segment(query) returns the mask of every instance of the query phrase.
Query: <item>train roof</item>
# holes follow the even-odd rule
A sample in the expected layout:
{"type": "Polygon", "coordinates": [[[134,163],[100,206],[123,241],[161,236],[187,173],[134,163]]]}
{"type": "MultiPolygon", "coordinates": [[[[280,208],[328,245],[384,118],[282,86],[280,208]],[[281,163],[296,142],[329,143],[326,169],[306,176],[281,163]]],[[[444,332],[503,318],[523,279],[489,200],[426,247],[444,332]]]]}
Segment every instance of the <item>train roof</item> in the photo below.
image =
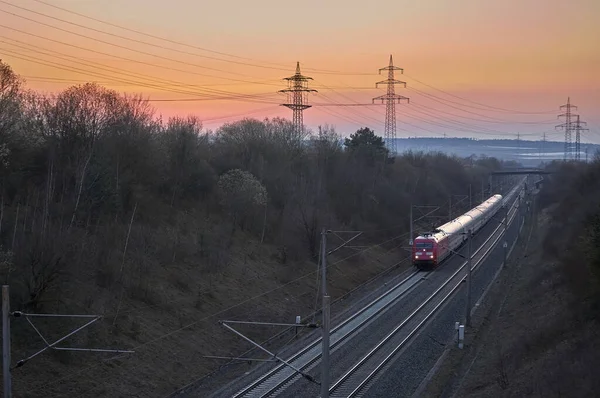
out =
{"type": "Polygon", "coordinates": [[[503,196],[499,194],[495,194],[477,206],[460,216],[440,226],[433,231],[419,236],[416,238],[426,238],[433,239],[437,241],[441,240],[445,236],[454,234],[464,229],[464,226],[480,216],[488,209],[495,204],[502,200],[503,196]]]}

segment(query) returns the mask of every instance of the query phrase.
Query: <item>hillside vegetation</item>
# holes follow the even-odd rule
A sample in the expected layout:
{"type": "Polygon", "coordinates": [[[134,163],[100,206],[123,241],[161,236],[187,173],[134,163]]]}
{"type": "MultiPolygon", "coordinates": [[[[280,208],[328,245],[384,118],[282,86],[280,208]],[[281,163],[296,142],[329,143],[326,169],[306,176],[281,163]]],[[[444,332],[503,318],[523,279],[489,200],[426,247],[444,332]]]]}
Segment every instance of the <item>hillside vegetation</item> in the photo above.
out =
{"type": "MultiPolygon", "coordinates": [[[[224,318],[293,321],[296,314],[309,315],[315,308],[315,272],[321,228],[364,232],[352,247],[332,254],[331,291],[334,300],[371,277],[406,258],[409,203],[447,206],[449,195],[465,195],[472,183],[475,199],[482,180],[502,163],[488,158],[467,161],[439,154],[407,153],[390,160],[380,137],[363,128],[344,141],[328,126],[300,135],[286,119],[245,120],[225,124],[215,132],[203,130],[199,117],[172,118],[164,122],[141,97],[123,95],[94,84],[74,86],[48,98],[27,90],[22,80],[6,64],[0,63],[0,241],[1,247],[0,278],[11,287],[11,309],[32,313],[101,314],[105,318],[67,340],[63,346],[76,347],[135,349],[135,354],[117,355],[48,350],[12,372],[14,396],[163,396],[219,367],[219,361],[203,359],[202,355],[237,355],[249,347],[223,332],[216,320],[224,318]]],[[[43,342],[23,317],[12,319],[13,363],[43,348],[43,342]]],[[[33,319],[49,342],[83,324],[79,319],[33,319]]],[[[469,201],[462,201],[452,211],[463,211],[469,201]]],[[[332,246],[343,242],[332,237],[332,246]]]]}
{"type": "Polygon", "coordinates": [[[548,167],[555,172],[550,178],[541,193],[541,205],[547,209],[551,219],[551,224],[544,242],[544,252],[548,258],[557,259],[561,265],[563,273],[569,284],[570,289],[573,293],[574,307],[591,319],[598,320],[598,312],[600,308],[600,152],[597,152],[591,163],[553,163],[548,167]]]}
{"type": "Polygon", "coordinates": [[[591,163],[556,162],[547,166],[554,174],[544,177],[544,184],[533,205],[534,213],[527,221],[519,244],[476,312],[474,326],[467,335],[467,344],[464,350],[457,349],[453,343],[442,365],[425,388],[424,397],[514,397],[518,396],[563,397],[595,397],[600,386],[598,376],[600,341],[599,323],[600,295],[600,152],[591,163]]]}

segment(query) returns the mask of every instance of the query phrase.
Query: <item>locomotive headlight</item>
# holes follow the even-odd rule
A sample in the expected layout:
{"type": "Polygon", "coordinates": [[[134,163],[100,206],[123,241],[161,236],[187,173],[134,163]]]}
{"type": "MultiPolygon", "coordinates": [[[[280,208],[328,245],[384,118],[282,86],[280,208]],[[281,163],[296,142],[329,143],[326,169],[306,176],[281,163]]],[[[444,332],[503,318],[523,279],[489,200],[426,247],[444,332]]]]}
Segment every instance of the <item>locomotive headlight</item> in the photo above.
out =
{"type": "Polygon", "coordinates": [[[432,255],[429,257],[432,259],[435,257],[432,255]]]}

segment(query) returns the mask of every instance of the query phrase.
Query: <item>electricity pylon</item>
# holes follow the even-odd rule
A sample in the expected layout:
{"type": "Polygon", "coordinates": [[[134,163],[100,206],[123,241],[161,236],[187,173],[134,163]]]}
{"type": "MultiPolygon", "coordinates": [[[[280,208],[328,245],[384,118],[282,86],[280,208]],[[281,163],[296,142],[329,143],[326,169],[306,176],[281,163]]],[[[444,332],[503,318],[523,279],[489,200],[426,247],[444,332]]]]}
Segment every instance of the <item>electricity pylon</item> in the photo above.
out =
{"type": "Polygon", "coordinates": [[[376,100],[380,100],[386,103],[385,130],[385,140],[388,148],[392,156],[397,155],[396,134],[396,119],[395,106],[396,102],[400,103],[403,99],[409,102],[409,98],[396,94],[395,93],[395,84],[400,84],[406,87],[406,83],[395,79],[394,76],[394,71],[398,70],[403,74],[403,69],[393,65],[392,55],[390,55],[389,66],[379,69],[380,75],[382,70],[388,71],[388,79],[376,83],[376,89],[379,84],[387,84],[387,94],[373,98],[373,104],[376,100]]]}
{"type": "Polygon", "coordinates": [[[287,103],[281,104],[293,110],[293,123],[294,127],[297,132],[302,132],[304,128],[303,123],[303,110],[307,109],[311,107],[308,103],[308,92],[317,92],[317,90],[311,89],[308,88],[308,81],[313,79],[307,76],[303,76],[300,71],[299,61],[297,63],[296,71],[294,75],[283,79],[288,81],[288,88],[278,91],[283,93],[287,93],[287,103]]]}

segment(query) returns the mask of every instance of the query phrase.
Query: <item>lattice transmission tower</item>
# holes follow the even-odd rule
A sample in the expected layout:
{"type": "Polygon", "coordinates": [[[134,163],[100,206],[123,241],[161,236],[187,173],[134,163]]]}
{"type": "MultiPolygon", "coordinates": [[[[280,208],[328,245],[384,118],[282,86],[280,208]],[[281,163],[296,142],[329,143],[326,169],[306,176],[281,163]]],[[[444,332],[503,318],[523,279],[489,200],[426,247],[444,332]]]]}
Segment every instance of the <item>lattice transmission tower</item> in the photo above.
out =
{"type": "Polygon", "coordinates": [[[373,98],[373,104],[377,100],[381,100],[383,105],[384,101],[386,105],[385,128],[385,141],[390,152],[394,157],[397,153],[396,136],[396,119],[395,106],[396,102],[400,103],[403,99],[409,102],[409,98],[396,94],[395,93],[395,85],[400,84],[406,87],[406,83],[395,79],[394,76],[394,71],[398,69],[402,75],[403,69],[393,65],[392,55],[390,55],[389,64],[387,67],[379,69],[379,74],[383,71],[388,71],[388,79],[376,83],[376,88],[378,88],[380,84],[387,84],[387,94],[373,98]]]}
{"type": "Polygon", "coordinates": [[[581,148],[580,144],[581,138],[581,132],[589,130],[589,129],[581,127],[584,126],[588,123],[580,121],[580,116],[576,114],[576,121],[574,124],[574,129],[576,133],[575,148],[575,159],[579,161],[580,159],[581,161],[581,148]]]}
{"type": "Polygon", "coordinates": [[[300,132],[304,130],[303,121],[303,111],[311,107],[308,103],[308,93],[317,91],[308,87],[308,81],[313,79],[307,76],[303,76],[300,71],[300,66],[298,61],[297,64],[295,75],[282,79],[288,81],[288,88],[278,91],[282,93],[287,93],[287,103],[280,104],[293,110],[293,124],[296,131],[300,132]]]}
{"type": "Polygon", "coordinates": [[[565,123],[556,126],[557,129],[564,129],[565,133],[564,156],[564,161],[566,161],[573,158],[573,150],[572,133],[573,127],[572,118],[578,116],[572,113],[572,110],[576,110],[578,108],[570,103],[570,96],[567,102],[567,104],[560,106],[560,109],[566,109],[565,113],[559,115],[559,117],[565,117],[565,123]]]}

